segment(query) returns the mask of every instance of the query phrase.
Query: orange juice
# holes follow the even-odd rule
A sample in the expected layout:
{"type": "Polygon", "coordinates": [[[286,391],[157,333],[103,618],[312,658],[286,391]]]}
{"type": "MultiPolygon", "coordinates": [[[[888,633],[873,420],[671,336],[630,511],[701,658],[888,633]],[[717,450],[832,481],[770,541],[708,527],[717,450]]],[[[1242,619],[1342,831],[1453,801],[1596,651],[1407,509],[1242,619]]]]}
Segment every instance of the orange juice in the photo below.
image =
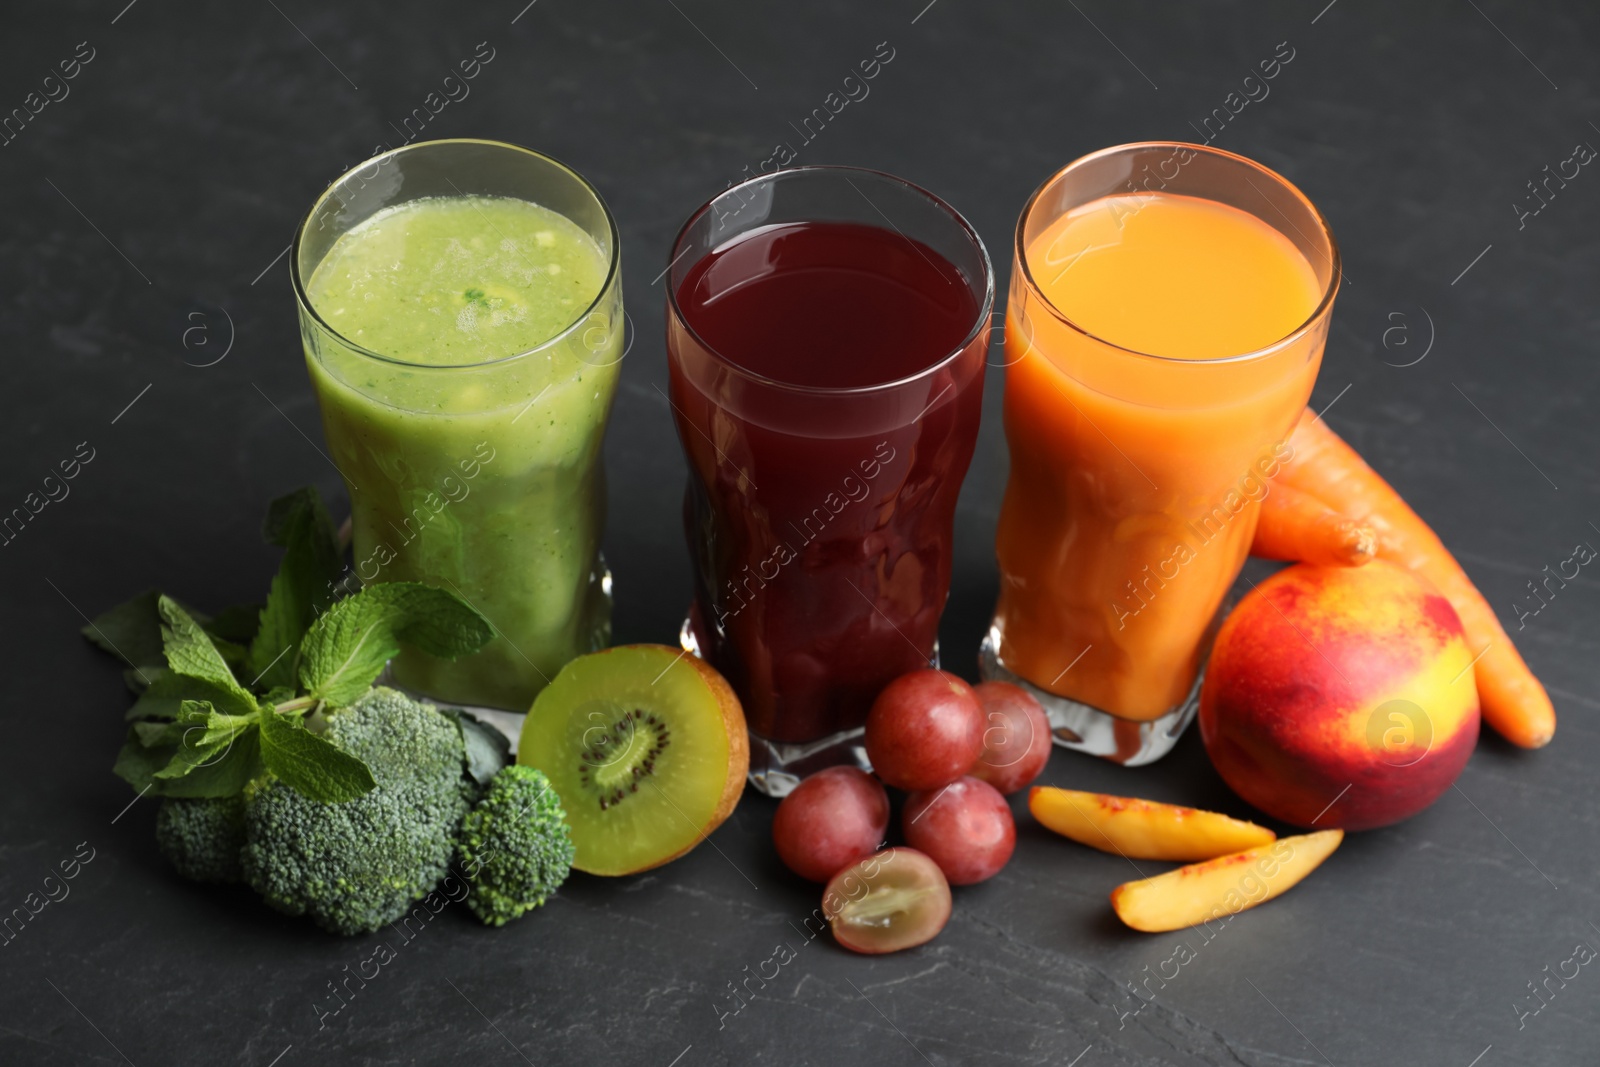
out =
{"type": "MultiPolygon", "coordinates": [[[[1005,418],[1012,465],[996,538],[1002,583],[992,637],[1004,667],[1044,690],[1128,720],[1149,721],[1178,709],[1194,685],[1216,615],[1248,552],[1261,500],[1288,452],[1284,442],[1311,391],[1326,334],[1333,262],[1313,263],[1290,236],[1248,210],[1196,196],[1142,191],[1098,196],[1030,228],[1025,213],[1007,316],[1005,418]]],[[[1046,185],[1028,211],[1039,214],[1046,185]]]]}

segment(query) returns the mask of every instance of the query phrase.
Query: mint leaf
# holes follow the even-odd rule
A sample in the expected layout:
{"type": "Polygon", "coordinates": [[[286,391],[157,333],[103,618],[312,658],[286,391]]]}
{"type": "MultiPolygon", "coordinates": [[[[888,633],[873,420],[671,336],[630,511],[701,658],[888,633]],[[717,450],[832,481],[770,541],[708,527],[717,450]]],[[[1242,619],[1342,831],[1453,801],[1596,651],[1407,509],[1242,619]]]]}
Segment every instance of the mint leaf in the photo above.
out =
{"type": "Polygon", "coordinates": [[[467,773],[480,785],[485,785],[502,769],[513,761],[509,739],[501,731],[458,709],[440,708],[440,712],[456,722],[461,731],[465,746],[467,773]]]}
{"type": "MultiPolygon", "coordinates": [[[[262,526],[262,536],[267,543],[278,547],[287,548],[293,537],[293,526],[308,512],[321,512],[323,519],[328,518],[319,492],[314,486],[305,486],[273,499],[269,504],[262,526]]],[[[333,539],[335,531],[329,520],[326,527],[332,544],[337,544],[333,539]]]]}
{"type": "Polygon", "coordinates": [[[342,570],[336,532],[316,490],[308,487],[274,500],[262,530],[268,541],[286,548],[250,645],[247,668],[257,686],[293,685],[296,673],[295,652],[310,625],[332,597],[332,584],[338,580],[342,570]]]}
{"type": "Polygon", "coordinates": [[[124,715],[127,720],[177,718],[183,701],[207,701],[225,714],[252,715],[258,706],[245,695],[207,680],[167,671],[161,671],[124,715]]]}
{"type": "MultiPolygon", "coordinates": [[[[142,745],[151,748],[165,746],[175,749],[181,739],[181,728],[171,721],[141,721],[133,724],[133,733],[142,745]]],[[[170,762],[170,758],[165,762],[170,762]]]]}
{"type": "Polygon", "coordinates": [[[301,618],[308,615],[295,600],[296,594],[289,591],[292,587],[281,572],[273,580],[267,606],[261,611],[259,631],[251,644],[246,659],[246,670],[253,678],[253,684],[274,687],[293,681],[295,668],[295,647],[309,623],[309,618],[302,624],[301,618]]]}
{"type": "Polygon", "coordinates": [[[156,786],[155,773],[169,762],[176,746],[154,747],[147,746],[141,738],[136,727],[150,724],[140,723],[129,728],[124,744],[114,764],[112,771],[142,793],[156,786]]]}
{"type": "Polygon", "coordinates": [[[228,741],[245,729],[257,724],[262,714],[258,710],[246,715],[236,715],[219,712],[207,701],[183,700],[175,725],[183,730],[183,741],[185,745],[201,746],[228,741]]]}
{"type": "Polygon", "coordinates": [[[165,666],[162,651],[161,619],[156,605],[160,594],[155,590],[150,590],[102,613],[81,629],[82,635],[106,652],[116,656],[135,669],[165,666]]]}
{"type": "Polygon", "coordinates": [[[365,763],[305,728],[298,720],[269,711],[262,716],[260,730],[261,754],[265,768],[291,788],[311,799],[324,802],[342,802],[355,799],[376,787],[376,782],[365,763]]]}
{"type": "MultiPolygon", "coordinates": [[[[158,779],[182,778],[198,768],[213,766],[225,757],[237,738],[247,730],[255,730],[259,715],[253,713],[249,715],[231,715],[217,712],[209,702],[186,700],[181,703],[178,718],[159,735],[164,739],[178,742],[170,762],[153,776],[158,779]]],[[[142,730],[139,735],[148,744],[157,737],[154,731],[142,730]]]]}
{"type": "MultiPolygon", "coordinates": [[[[150,590],[102,613],[79,631],[95,645],[121,659],[132,668],[131,683],[141,688],[154,679],[153,669],[165,667],[163,617],[159,604],[164,598],[208,630],[215,626],[206,616],[162,595],[157,590],[150,590]]],[[[219,629],[217,645],[225,660],[242,657],[243,650],[230,643],[229,634],[219,629]]]]}
{"type": "Polygon", "coordinates": [[[154,778],[160,781],[170,779],[181,779],[198,768],[213,766],[226,757],[232,746],[231,739],[202,746],[177,745],[166,766],[155,772],[154,778]]]}
{"type": "Polygon", "coordinates": [[[330,607],[311,627],[301,645],[299,674],[302,685],[313,698],[335,705],[347,705],[365,692],[404,642],[429,653],[452,658],[478,649],[492,638],[493,630],[485,618],[453,593],[419,583],[395,582],[369,586],[330,607]]]}
{"type": "Polygon", "coordinates": [[[161,632],[168,666],[176,673],[210,682],[249,701],[249,694],[239,685],[227,663],[210,637],[196,620],[170,598],[161,596],[157,602],[161,617],[166,623],[161,632]]]}
{"type": "Polygon", "coordinates": [[[193,616],[202,626],[203,630],[211,640],[213,646],[236,677],[243,675],[247,668],[248,650],[242,645],[221,638],[212,633],[209,626],[204,619],[197,615],[193,616]]]}
{"type": "Polygon", "coordinates": [[[401,641],[432,655],[451,659],[477,651],[493,638],[494,630],[486,618],[456,594],[440,588],[416,582],[390,582],[367,587],[363,592],[373,600],[386,605],[397,618],[396,632],[401,641]]]}
{"type": "Polygon", "coordinates": [[[247,647],[254,639],[259,627],[259,618],[263,605],[258,603],[226,607],[204,624],[205,629],[215,639],[247,647]]]}
{"type": "Polygon", "coordinates": [[[212,743],[199,750],[185,750],[180,741],[188,727],[172,722],[161,723],[141,722],[132,725],[112,770],[137,790],[157,796],[192,797],[221,797],[235,795],[263,772],[258,729],[253,724],[238,732],[228,742],[212,743]],[[180,777],[173,774],[175,760],[185,769],[180,777]]]}
{"type": "Polygon", "coordinates": [[[123,671],[123,679],[129,691],[137,697],[143,693],[154,682],[170,673],[165,666],[156,667],[152,666],[141,668],[128,668],[123,671]]]}
{"type": "Polygon", "coordinates": [[[239,793],[253,780],[261,776],[263,772],[259,729],[252,727],[238,734],[226,749],[180,778],[159,780],[152,792],[158,795],[189,798],[234,796],[239,793]]]}
{"type": "Polygon", "coordinates": [[[185,699],[211,700],[213,695],[223,692],[209,683],[164,671],[157,675],[124,715],[128,721],[141,720],[174,719],[178,714],[181,702],[185,699]]]}
{"type": "Polygon", "coordinates": [[[386,664],[401,649],[394,625],[396,619],[390,606],[367,596],[375,586],[336,603],[318,618],[308,631],[301,645],[299,674],[302,685],[312,698],[336,705],[347,705],[366,692],[386,664]]]}

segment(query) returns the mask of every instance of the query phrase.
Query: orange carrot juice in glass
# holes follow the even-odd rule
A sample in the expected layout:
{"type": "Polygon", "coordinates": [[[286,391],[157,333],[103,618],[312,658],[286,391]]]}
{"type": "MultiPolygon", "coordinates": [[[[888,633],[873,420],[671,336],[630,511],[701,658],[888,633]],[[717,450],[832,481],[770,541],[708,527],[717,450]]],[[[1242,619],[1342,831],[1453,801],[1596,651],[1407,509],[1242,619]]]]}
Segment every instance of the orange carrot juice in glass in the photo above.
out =
{"type": "Polygon", "coordinates": [[[1292,184],[1256,163],[1216,149],[1165,143],[1119,146],[1084,157],[1055,175],[1031,198],[1018,224],[1006,333],[1005,425],[1012,463],[996,536],[1001,585],[996,614],[980,655],[984,675],[1022,683],[1044,702],[1058,743],[1132,765],[1164,755],[1193,715],[1199,676],[1223,601],[1244,563],[1264,496],[1290,451],[1285,442],[1311,391],[1320,362],[1339,273],[1337,248],[1322,216],[1292,184]]]}

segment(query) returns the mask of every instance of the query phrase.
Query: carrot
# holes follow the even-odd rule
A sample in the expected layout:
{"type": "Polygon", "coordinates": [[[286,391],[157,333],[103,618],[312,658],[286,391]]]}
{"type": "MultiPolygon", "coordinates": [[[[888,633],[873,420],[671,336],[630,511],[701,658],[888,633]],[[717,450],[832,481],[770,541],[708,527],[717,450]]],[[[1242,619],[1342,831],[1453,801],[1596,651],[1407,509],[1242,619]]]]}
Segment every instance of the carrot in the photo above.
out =
{"type": "Polygon", "coordinates": [[[1347,518],[1310,494],[1283,484],[1273,485],[1261,503],[1260,518],[1249,554],[1264,558],[1299,561],[1332,566],[1358,566],[1371,560],[1377,552],[1377,535],[1372,526],[1347,518]]]}
{"type": "Polygon", "coordinates": [[[1504,737],[1523,748],[1537,748],[1549,743],[1555,728],[1555,712],[1550,698],[1517,651],[1490,606],[1436,534],[1414,513],[1397,492],[1310,409],[1304,412],[1289,442],[1294,450],[1267,499],[1285,486],[1311,495],[1339,513],[1372,526],[1379,536],[1378,555],[1402,566],[1432,582],[1456,610],[1471,648],[1478,657],[1474,670],[1483,718],[1504,737]]]}

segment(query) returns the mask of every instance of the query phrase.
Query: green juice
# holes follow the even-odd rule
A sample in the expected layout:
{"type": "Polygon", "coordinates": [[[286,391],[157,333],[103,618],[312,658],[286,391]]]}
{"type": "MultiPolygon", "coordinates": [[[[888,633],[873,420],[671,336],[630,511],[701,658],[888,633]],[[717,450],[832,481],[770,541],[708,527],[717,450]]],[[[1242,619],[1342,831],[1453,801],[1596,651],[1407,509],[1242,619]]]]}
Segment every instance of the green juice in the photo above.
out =
{"type": "Polygon", "coordinates": [[[599,555],[605,492],[600,447],[619,368],[623,308],[607,254],[582,228],[558,213],[525,201],[501,197],[457,196],[418,199],[381,210],[335,240],[306,286],[309,301],[334,334],[313,323],[304,326],[308,362],[332,458],[344,477],[352,500],[355,573],[364,583],[417,579],[455,590],[488,618],[498,635],[484,651],[454,663],[407,651],[392,665],[397,682],[444,700],[522,710],[569,659],[607,643],[610,625],[609,579],[599,555]]]}

